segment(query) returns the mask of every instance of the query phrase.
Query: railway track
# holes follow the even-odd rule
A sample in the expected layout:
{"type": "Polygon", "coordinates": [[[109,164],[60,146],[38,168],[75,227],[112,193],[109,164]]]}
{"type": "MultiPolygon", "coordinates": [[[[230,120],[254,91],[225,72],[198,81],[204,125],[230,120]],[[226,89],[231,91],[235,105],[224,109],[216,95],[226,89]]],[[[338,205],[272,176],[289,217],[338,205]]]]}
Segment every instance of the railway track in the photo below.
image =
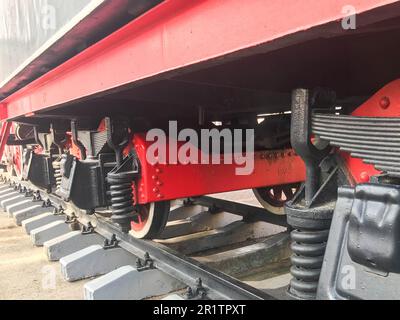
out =
{"type": "Polygon", "coordinates": [[[270,214],[262,209],[221,199],[206,197],[176,201],[172,207],[168,224],[160,239],[154,241],[137,239],[121,231],[111,223],[106,210],[89,215],[85,212],[51,194],[33,187],[29,182],[21,181],[4,173],[0,176],[0,204],[2,211],[18,225],[25,229],[35,246],[43,246],[45,254],[50,261],[59,261],[64,280],[73,282],[84,279],[92,279],[83,286],[83,295],[85,299],[205,299],[274,299],[284,297],[285,283],[277,287],[267,287],[268,279],[288,269],[289,245],[289,237],[285,230],[284,219],[270,214]],[[248,219],[249,210],[254,211],[253,220],[248,219]],[[227,213],[224,208],[234,213],[227,213]]]}

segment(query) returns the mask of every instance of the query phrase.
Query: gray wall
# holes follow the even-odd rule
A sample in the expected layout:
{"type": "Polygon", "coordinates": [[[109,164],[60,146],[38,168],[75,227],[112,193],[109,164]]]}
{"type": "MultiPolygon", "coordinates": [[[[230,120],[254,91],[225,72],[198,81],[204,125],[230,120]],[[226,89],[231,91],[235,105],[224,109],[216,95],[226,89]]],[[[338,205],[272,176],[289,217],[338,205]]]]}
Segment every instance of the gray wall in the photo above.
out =
{"type": "Polygon", "coordinates": [[[90,0],[0,0],[0,83],[10,76],[15,69],[27,59],[51,37],[67,23],[88,4],[92,1],[90,0]]]}

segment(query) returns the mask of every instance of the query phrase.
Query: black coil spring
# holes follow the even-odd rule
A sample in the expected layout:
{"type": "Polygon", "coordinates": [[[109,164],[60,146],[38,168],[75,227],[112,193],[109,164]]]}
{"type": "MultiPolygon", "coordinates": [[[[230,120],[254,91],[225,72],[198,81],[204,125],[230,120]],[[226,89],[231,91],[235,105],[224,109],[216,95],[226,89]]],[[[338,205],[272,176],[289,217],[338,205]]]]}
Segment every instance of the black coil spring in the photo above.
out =
{"type": "Polygon", "coordinates": [[[56,183],[56,189],[59,189],[61,185],[62,178],[61,169],[61,161],[59,160],[55,160],[57,161],[53,161],[52,164],[54,172],[54,176],[56,183]]]}
{"type": "Polygon", "coordinates": [[[293,277],[290,284],[290,291],[297,296],[307,298],[315,298],[322,265],[327,242],[329,233],[329,229],[325,230],[314,230],[296,229],[291,232],[292,243],[291,248],[293,253],[291,257],[292,266],[290,271],[293,277]]]}
{"type": "Polygon", "coordinates": [[[131,174],[121,173],[108,173],[107,177],[107,181],[109,185],[109,195],[111,200],[112,216],[112,220],[120,225],[123,231],[126,232],[130,230],[130,223],[134,215],[135,210],[133,204],[132,185],[132,181],[133,177],[131,174]]]}

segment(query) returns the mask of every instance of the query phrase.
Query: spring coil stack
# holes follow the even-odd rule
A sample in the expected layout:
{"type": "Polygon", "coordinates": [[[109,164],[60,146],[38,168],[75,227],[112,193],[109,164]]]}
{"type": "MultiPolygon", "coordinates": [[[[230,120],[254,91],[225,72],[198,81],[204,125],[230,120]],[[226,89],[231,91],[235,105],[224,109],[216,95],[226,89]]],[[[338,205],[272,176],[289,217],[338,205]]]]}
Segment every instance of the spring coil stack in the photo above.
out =
{"type": "Polygon", "coordinates": [[[113,172],[107,173],[107,182],[109,186],[108,194],[110,197],[112,213],[112,217],[113,222],[119,224],[123,232],[128,232],[130,229],[130,224],[132,220],[135,216],[135,211],[133,203],[132,184],[135,174],[131,172],[121,172],[117,173],[113,172]]]}
{"type": "Polygon", "coordinates": [[[325,251],[329,233],[329,229],[321,230],[314,230],[302,228],[292,230],[291,235],[292,242],[291,247],[293,253],[291,257],[292,266],[290,271],[293,277],[290,283],[290,291],[292,295],[304,299],[314,299],[316,295],[320,275],[325,251]]]}
{"type": "Polygon", "coordinates": [[[61,159],[58,159],[54,161],[53,160],[52,164],[54,172],[54,176],[56,183],[56,188],[57,190],[60,188],[62,179],[61,168],[61,159]]]}

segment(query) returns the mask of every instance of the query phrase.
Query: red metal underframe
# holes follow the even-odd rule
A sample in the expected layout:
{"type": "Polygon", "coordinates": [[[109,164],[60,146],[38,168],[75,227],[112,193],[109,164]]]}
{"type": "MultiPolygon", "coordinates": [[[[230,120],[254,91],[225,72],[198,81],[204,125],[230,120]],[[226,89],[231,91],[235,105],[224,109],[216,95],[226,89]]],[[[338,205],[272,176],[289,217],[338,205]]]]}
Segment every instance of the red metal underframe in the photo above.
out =
{"type": "MultiPolygon", "coordinates": [[[[253,0],[249,1],[237,0],[191,0],[167,0],[103,40],[94,45],[15,93],[0,103],[6,110],[0,119],[12,119],[19,116],[31,114],[40,110],[62,105],[87,97],[92,97],[123,86],[159,75],[177,71],[192,65],[229,55],[236,52],[238,56],[252,53],[250,49],[260,49],[260,45],[268,43],[268,50],[305,40],[305,34],[295,39],[287,36],[334,21],[340,22],[343,7],[349,4],[349,0],[326,0],[322,1],[310,0],[253,0]]],[[[398,0],[352,0],[351,5],[356,8],[358,14],[393,3],[398,0]]]]}
{"type": "Polygon", "coordinates": [[[138,183],[135,197],[140,204],[209,194],[245,189],[300,182],[304,181],[305,177],[305,167],[303,161],[290,149],[284,150],[256,152],[254,155],[254,171],[249,175],[236,175],[235,169],[238,167],[234,164],[191,164],[187,165],[177,164],[164,164],[150,165],[146,159],[146,151],[151,142],[146,142],[143,135],[135,135],[134,140],[134,145],[141,163],[141,177],[138,183]]]}
{"type": "MultiPolygon", "coordinates": [[[[400,117],[400,78],[388,84],[376,93],[369,99],[352,113],[353,116],[378,117],[400,117]]],[[[375,169],[373,165],[367,164],[362,161],[362,159],[353,158],[347,153],[341,152],[349,170],[357,183],[363,183],[368,182],[370,177],[382,173],[375,169]]]]}

